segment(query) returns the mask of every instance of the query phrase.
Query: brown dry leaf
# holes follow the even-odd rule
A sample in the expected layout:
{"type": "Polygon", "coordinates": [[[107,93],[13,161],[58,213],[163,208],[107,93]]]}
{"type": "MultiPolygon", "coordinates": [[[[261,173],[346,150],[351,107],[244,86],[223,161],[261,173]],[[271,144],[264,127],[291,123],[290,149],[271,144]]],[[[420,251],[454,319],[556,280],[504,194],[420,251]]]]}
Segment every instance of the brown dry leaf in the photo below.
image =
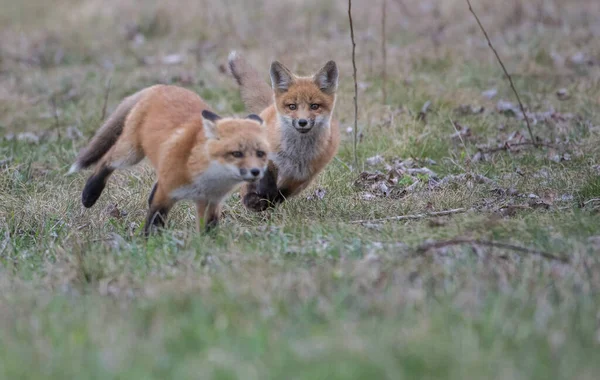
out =
{"type": "Polygon", "coordinates": [[[473,115],[482,114],[485,110],[484,106],[463,104],[456,108],[454,111],[460,115],[473,115]]]}
{"type": "Polygon", "coordinates": [[[122,211],[118,208],[118,204],[114,203],[116,204],[111,204],[106,207],[105,212],[110,216],[114,218],[119,219],[127,215],[127,213],[123,211],[122,211]]]}

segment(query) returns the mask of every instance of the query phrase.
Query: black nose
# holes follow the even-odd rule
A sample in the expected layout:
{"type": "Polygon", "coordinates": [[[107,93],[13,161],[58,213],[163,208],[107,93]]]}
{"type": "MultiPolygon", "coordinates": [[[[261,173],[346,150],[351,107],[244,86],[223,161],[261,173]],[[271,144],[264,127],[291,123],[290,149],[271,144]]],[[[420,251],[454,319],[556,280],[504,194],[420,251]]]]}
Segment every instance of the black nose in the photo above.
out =
{"type": "Polygon", "coordinates": [[[298,125],[301,127],[305,127],[308,123],[309,122],[305,119],[302,119],[298,120],[298,125]]]}
{"type": "Polygon", "coordinates": [[[260,170],[256,168],[254,168],[250,170],[250,173],[254,176],[256,177],[257,176],[260,174],[260,170]]]}

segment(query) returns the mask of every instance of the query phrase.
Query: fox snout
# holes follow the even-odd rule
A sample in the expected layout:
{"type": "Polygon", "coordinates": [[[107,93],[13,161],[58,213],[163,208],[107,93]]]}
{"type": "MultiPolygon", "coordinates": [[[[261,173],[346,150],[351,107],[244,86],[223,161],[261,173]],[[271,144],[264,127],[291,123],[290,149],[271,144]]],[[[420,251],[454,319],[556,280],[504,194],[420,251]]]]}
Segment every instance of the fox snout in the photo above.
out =
{"type": "Polygon", "coordinates": [[[253,168],[248,169],[244,168],[240,168],[240,174],[244,181],[253,182],[261,179],[264,173],[264,168],[253,167],[255,168],[253,168]]]}
{"type": "Polygon", "coordinates": [[[294,127],[298,132],[302,133],[306,133],[310,131],[314,126],[315,124],[315,120],[313,119],[307,119],[301,118],[299,119],[293,119],[292,123],[294,127]]]}

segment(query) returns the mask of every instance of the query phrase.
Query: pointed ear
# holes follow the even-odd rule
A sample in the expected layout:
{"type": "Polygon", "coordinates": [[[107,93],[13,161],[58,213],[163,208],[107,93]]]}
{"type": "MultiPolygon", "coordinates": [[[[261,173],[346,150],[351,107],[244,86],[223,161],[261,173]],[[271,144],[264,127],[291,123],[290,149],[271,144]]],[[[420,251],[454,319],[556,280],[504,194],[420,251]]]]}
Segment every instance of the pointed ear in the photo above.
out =
{"type": "Polygon", "coordinates": [[[336,63],[333,61],[329,61],[314,75],[313,79],[316,85],[320,88],[322,92],[331,95],[335,93],[337,89],[338,79],[338,69],[336,63]]]}
{"type": "Polygon", "coordinates": [[[216,114],[212,112],[207,110],[203,110],[202,113],[203,125],[206,137],[210,139],[218,139],[216,128],[216,122],[222,118],[216,114]]]}
{"type": "Polygon", "coordinates": [[[249,114],[247,117],[247,119],[253,120],[258,122],[259,124],[263,125],[263,119],[259,116],[255,114],[249,114]]]}
{"type": "Polygon", "coordinates": [[[290,70],[285,67],[284,65],[277,61],[271,63],[270,74],[272,85],[273,90],[277,92],[286,92],[291,84],[294,82],[293,75],[290,70]]]}

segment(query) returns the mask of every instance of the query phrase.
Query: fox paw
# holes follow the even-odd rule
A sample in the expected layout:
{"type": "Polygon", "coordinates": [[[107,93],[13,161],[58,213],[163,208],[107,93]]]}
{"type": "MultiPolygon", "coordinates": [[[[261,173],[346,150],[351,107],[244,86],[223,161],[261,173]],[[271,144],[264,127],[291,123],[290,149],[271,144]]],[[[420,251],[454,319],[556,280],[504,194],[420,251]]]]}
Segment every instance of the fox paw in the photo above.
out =
{"type": "Polygon", "coordinates": [[[243,201],[244,206],[250,210],[257,212],[261,212],[264,211],[270,207],[271,203],[266,199],[260,195],[256,193],[249,193],[244,196],[243,201]]]}

